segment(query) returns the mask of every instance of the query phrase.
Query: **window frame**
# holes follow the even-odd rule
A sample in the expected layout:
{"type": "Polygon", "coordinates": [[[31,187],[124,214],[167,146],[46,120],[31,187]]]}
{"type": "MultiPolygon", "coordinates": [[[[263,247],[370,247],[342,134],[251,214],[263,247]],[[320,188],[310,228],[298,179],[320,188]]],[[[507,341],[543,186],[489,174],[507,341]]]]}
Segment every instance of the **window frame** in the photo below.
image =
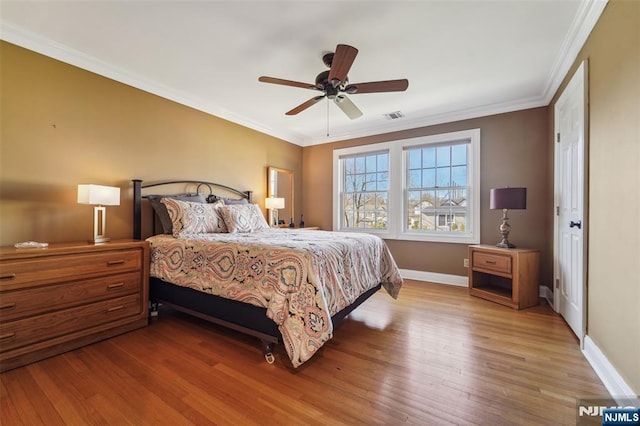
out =
{"type": "Polygon", "coordinates": [[[344,232],[363,232],[375,234],[385,239],[470,244],[478,244],[480,240],[480,146],[481,140],[480,129],[466,130],[378,143],[333,150],[333,230],[344,232]],[[408,192],[407,171],[408,167],[406,151],[414,147],[432,145],[453,144],[462,141],[469,141],[467,165],[468,213],[466,232],[421,231],[407,230],[406,218],[408,217],[406,197],[408,192]],[[389,158],[388,212],[386,229],[372,228],[341,228],[342,200],[342,159],[347,157],[372,154],[378,152],[388,152],[389,158]]]}

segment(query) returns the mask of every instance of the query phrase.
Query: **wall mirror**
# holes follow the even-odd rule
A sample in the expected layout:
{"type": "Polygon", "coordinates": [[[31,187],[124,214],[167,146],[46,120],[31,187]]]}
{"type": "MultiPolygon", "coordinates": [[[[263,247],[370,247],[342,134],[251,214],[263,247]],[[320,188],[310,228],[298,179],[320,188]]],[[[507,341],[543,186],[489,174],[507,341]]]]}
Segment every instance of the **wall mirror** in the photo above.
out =
{"type": "Polygon", "coordinates": [[[268,197],[275,197],[284,198],[285,200],[284,208],[278,210],[278,217],[280,221],[284,220],[285,224],[289,224],[292,219],[295,221],[294,212],[294,186],[293,171],[275,167],[268,167],[268,197]]]}

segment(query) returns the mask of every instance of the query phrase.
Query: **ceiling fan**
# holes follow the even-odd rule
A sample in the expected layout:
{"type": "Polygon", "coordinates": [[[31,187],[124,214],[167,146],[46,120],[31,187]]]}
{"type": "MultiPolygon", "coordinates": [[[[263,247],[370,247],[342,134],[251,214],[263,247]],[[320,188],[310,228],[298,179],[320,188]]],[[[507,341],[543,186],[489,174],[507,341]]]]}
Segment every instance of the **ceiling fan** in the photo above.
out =
{"type": "Polygon", "coordinates": [[[405,91],[408,86],[408,80],[404,79],[350,84],[347,75],[356,57],[358,50],[350,45],[338,44],[335,53],[326,53],[323,57],[323,62],[330,70],[319,73],[314,84],[304,83],[271,77],[261,76],[258,80],[262,82],[309,89],[324,92],[323,95],[314,97],[287,112],[286,115],[295,115],[307,109],[326,97],[334,102],[351,119],[359,118],[363,114],[345,94],[353,94],[405,91]]]}

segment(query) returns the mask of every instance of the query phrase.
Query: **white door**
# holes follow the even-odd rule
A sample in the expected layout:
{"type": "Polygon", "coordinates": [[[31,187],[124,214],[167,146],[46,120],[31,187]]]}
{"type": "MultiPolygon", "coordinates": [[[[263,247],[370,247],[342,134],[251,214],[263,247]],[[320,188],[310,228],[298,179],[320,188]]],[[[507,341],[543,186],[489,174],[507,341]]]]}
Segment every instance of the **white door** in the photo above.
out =
{"type": "Polygon", "coordinates": [[[584,60],[561,95],[555,106],[555,185],[554,258],[554,273],[555,281],[554,298],[555,310],[563,316],[582,344],[586,331],[586,248],[587,238],[586,231],[587,219],[585,210],[586,202],[587,186],[585,169],[587,157],[587,62],[584,60]]]}

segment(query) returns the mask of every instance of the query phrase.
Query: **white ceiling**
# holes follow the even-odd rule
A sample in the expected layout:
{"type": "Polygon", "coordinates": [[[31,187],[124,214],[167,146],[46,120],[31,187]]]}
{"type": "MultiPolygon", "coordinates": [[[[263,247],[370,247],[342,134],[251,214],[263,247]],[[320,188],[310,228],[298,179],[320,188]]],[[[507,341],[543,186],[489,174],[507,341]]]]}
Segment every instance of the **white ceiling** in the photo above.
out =
{"type": "Polygon", "coordinates": [[[67,1],[1,1],[0,7],[2,39],[302,146],[547,105],[606,4],[606,0],[336,1],[67,1]],[[325,100],[295,116],[285,116],[285,112],[320,93],[316,91],[257,82],[261,75],[314,84],[316,74],[326,70],[321,57],[340,43],[352,45],[360,50],[348,76],[351,83],[407,78],[410,84],[406,92],[348,95],[365,115],[350,121],[338,107],[325,100]],[[406,117],[389,121],[383,114],[399,111],[406,117]]]}

